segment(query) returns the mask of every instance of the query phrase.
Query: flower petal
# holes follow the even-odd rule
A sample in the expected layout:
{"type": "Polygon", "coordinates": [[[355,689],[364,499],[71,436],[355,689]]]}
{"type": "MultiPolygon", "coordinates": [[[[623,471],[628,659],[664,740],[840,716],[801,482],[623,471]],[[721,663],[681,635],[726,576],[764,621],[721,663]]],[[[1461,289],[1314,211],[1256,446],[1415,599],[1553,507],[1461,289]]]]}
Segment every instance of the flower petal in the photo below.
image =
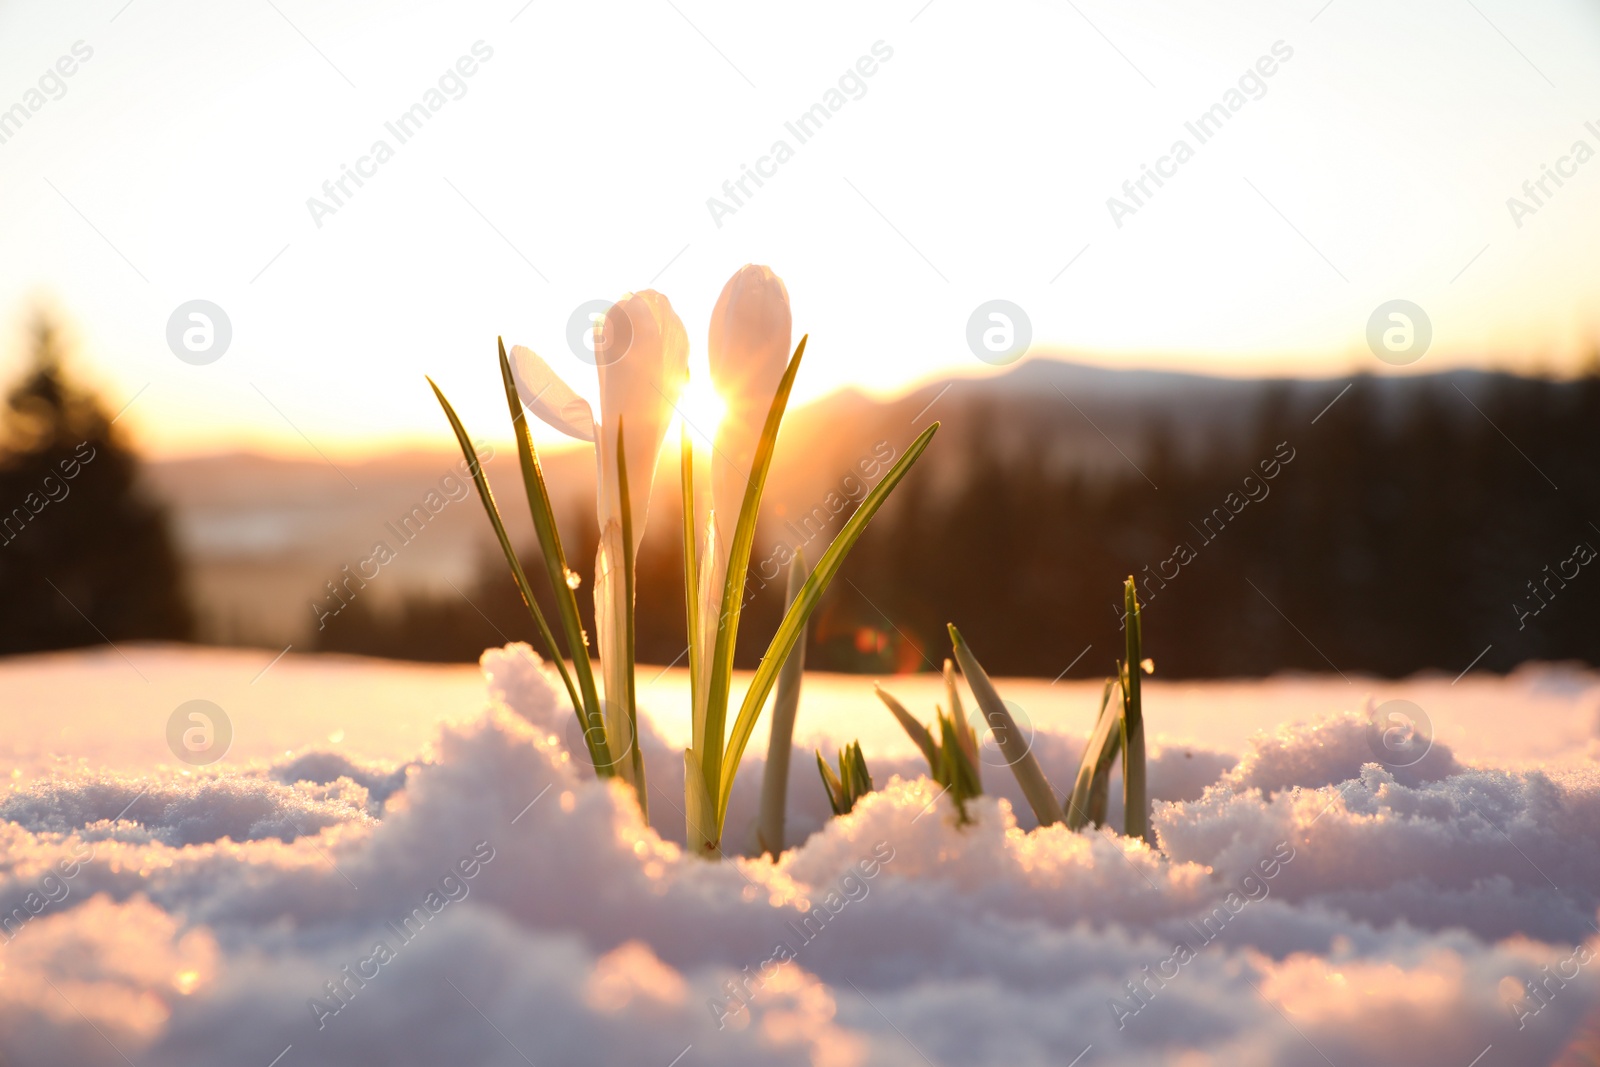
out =
{"type": "Polygon", "coordinates": [[[681,322],[664,295],[648,290],[627,295],[608,311],[604,328],[606,335],[629,338],[627,348],[599,365],[602,434],[596,456],[599,464],[599,511],[602,528],[608,520],[621,518],[616,485],[615,434],[619,417],[623,424],[630,489],[630,511],[636,550],[646,528],[651,489],[661,448],[679,396],[687,379],[688,338],[681,322]]]}
{"type": "Polygon", "coordinates": [[[513,377],[523,406],[532,414],[554,428],[575,438],[591,442],[595,441],[595,424],[590,404],[573,391],[542,358],[526,347],[518,345],[510,350],[513,377]]]}
{"type": "Polygon", "coordinates": [[[782,280],[767,266],[745,265],[728,280],[716,304],[710,323],[708,357],[714,385],[726,405],[712,460],[712,501],[722,529],[724,551],[738,520],[750,470],[769,408],[791,356],[792,322],[788,293],[782,280]]]}

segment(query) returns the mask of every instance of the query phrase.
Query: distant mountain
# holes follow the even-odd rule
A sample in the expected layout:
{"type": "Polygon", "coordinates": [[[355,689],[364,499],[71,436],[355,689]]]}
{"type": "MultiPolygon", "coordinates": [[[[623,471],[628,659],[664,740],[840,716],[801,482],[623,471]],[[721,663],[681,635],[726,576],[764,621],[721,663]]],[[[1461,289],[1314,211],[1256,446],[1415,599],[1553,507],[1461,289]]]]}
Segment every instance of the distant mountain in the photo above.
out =
{"type": "MultiPolygon", "coordinates": [[[[402,453],[358,463],[275,459],[243,453],[149,463],[149,485],[171,506],[179,541],[188,558],[203,631],[209,641],[279,645],[304,639],[316,616],[311,605],[382,541],[396,554],[364,592],[380,603],[419,589],[464,588],[483,555],[494,551],[492,536],[475,494],[460,476],[456,451],[402,453]],[[431,490],[443,504],[426,523],[402,520],[423,505],[431,490]]],[[[790,412],[768,485],[769,520],[781,522],[810,513],[833,492],[849,495],[861,463],[901,452],[931,421],[940,420],[941,432],[915,472],[935,494],[956,484],[966,475],[972,442],[985,439],[1004,456],[1038,455],[1047,468],[1078,471],[1090,479],[1125,474],[1140,464],[1150,428],[1162,427],[1181,455],[1231,440],[1256,406],[1284,393],[1300,404],[1334,401],[1351,379],[1234,379],[1171,372],[1111,369],[1037,358],[989,377],[939,379],[882,402],[847,389],[790,412]]],[[[551,451],[543,460],[558,511],[579,516],[592,505],[593,455],[584,448],[551,451]]],[[[533,542],[516,456],[499,453],[485,466],[513,538],[519,545],[533,542]]],[[[1422,389],[1454,389],[1475,398],[1498,376],[1472,370],[1375,380],[1380,396],[1398,403],[1422,389]]],[[[657,507],[669,508],[677,478],[674,454],[657,471],[657,507]]],[[[677,539],[673,521],[656,521],[650,537],[677,539]]]]}

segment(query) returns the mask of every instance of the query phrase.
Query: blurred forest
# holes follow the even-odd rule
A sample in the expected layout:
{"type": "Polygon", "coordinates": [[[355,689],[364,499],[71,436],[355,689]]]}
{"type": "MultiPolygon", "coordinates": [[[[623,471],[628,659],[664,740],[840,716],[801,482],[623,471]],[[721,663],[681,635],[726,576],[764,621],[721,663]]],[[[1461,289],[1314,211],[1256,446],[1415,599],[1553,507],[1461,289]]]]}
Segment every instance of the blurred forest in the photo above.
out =
{"type": "MultiPolygon", "coordinates": [[[[812,620],[808,663],[812,668],[877,673],[935,669],[947,651],[944,625],[956,621],[993,673],[1045,676],[1104,676],[1120,652],[1120,581],[1132,573],[1145,603],[1144,645],[1163,677],[1252,676],[1280,670],[1364,671],[1392,677],[1431,667],[1454,675],[1476,660],[1478,669],[1506,670],[1528,659],[1600,662],[1600,570],[1592,565],[1600,532],[1600,379],[1593,373],[1571,382],[1496,376],[1476,403],[1443,377],[1411,390],[1399,409],[1364,377],[1322,411],[1285,391],[1272,394],[1210,447],[1182,455],[1158,425],[1120,476],[1097,478],[1003,458],[985,432],[936,441],[922,463],[937,463],[940,450],[961,450],[967,474],[953,490],[934,493],[925,472],[913,471],[865,534],[812,620]]],[[[471,661],[489,644],[538,639],[500,557],[484,558],[473,586],[445,596],[412,596],[390,611],[356,598],[316,635],[321,649],[425,660],[471,661]]],[[[678,515],[659,484],[638,578],[640,663],[681,664],[685,647],[678,515]]],[[[747,604],[738,665],[753,667],[781,616],[781,575],[747,604]]],[[[586,575],[596,549],[592,522],[566,555],[586,575]]],[[[534,548],[522,556],[549,615],[554,609],[534,548]]],[[[582,500],[569,502],[576,513],[593,513],[582,500]]],[[[586,585],[578,604],[593,614],[586,585]]],[[[813,561],[825,544],[806,546],[813,561]]]]}
{"type": "Polygon", "coordinates": [[[100,401],[68,380],[63,370],[63,348],[57,328],[43,317],[34,323],[29,367],[8,396],[0,445],[0,636],[0,652],[15,653],[100,644],[109,641],[158,639],[187,640],[193,635],[193,621],[166,510],[140,486],[137,457],[121,441],[100,401]]]}
{"type": "MultiPolygon", "coordinates": [[[[1206,447],[1183,446],[1155,420],[1113,475],[1048,464],[995,443],[1006,412],[997,405],[940,437],[869,528],[812,619],[808,661],[812,668],[882,674],[935,669],[946,653],[945,623],[957,622],[994,673],[1086,677],[1107,674],[1121,647],[1120,580],[1134,574],[1145,606],[1145,646],[1163,677],[1255,676],[1287,669],[1404,675],[1418,670],[1509,669],[1527,660],[1600,660],[1600,450],[1600,375],[1564,381],[1490,375],[1470,399],[1447,374],[1417,379],[1401,392],[1361,377],[1333,400],[1283,388],[1227,421],[1206,447]]],[[[6,399],[0,447],[0,654],[130,640],[194,640],[196,627],[170,517],[101,403],[67,377],[60,332],[42,317],[34,326],[29,365],[6,399]]],[[[473,661],[485,647],[537,637],[502,559],[485,555],[467,587],[391,600],[356,596],[314,632],[313,648],[414,660],[473,661]]],[[[677,493],[660,483],[639,562],[639,662],[682,665],[685,649],[677,493]]],[[[763,583],[752,573],[737,663],[753,667],[780,618],[784,573],[763,583]]],[[[584,523],[565,531],[568,560],[588,579],[597,543],[591,499],[557,500],[559,512],[584,523]]],[[[762,561],[799,527],[765,516],[755,558],[762,561]]],[[[522,559],[549,616],[555,608],[534,547],[522,559]]],[[[843,519],[804,548],[814,562],[843,519]]],[[[586,583],[577,600],[592,633],[592,603],[586,583]]]]}

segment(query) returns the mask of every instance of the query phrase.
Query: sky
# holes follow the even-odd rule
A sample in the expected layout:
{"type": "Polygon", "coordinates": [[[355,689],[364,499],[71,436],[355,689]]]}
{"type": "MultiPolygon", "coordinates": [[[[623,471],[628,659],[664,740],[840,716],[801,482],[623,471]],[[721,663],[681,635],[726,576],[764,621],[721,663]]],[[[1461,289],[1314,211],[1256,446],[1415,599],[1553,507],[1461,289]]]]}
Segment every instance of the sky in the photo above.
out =
{"type": "Polygon", "coordinates": [[[31,314],[47,307],[69,323],[84,375],[147,452],[167,457],[242,449],[335,457],[450,443],[424,375],[432,374],[480,436],[500,436],[506,419],[494,358],[495,336],[536,349],[591,398],[594,372],[567,349],[567,323],[580,304],[653,287],[670,297],[702,362],[708,316],[724,280],[746,261],[769,264],[788,282],[797,333],[811,334],[798,399],[852,386],[885,396],[939,376],[1001,374],[969,344],[969,321],[987,301],[1006,300],[1028,319],[1031,357],[1227,374],[1411,373],[1461,365],[1568,374],[1596,348],[1600,268],[1588,244],[1600,227],[1600,11],[1572,0],[1520,5],[1501,0],[1182,3],[815,4],[764,10],[686,0],[580,6],[522,0],[458,3],[101,1],[0,6],[0,185],[0,374],[17,373],[31,314]],[[1395,368],[1369,350],[1368,320],[1394,299],[1422,308],[1433,336],[1422,358],[1395,368]],[[203,366],[177,358],[168,322],[195,299],[223,309],[232,335],[225,351],[203,366]],[[434,107],[403,140],[390,126],[416,104],[434,107]],[[789,128],[819,103],[828,117],[808,131],[789,128]]]}

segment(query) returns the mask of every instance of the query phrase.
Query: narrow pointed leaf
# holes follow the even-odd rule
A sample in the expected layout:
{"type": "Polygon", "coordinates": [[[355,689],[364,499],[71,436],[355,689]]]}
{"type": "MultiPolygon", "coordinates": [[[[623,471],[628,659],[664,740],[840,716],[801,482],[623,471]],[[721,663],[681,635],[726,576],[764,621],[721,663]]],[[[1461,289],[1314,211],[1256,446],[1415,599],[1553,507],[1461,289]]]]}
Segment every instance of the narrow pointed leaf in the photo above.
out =
{"type": "Polygon", "coordinates": [[[954,626],[949,627],[957,660],[979,706],[996,737],[1000,750],[1042,827],[1063,821],[1064,816],[1053,788],[1047,780],[1031,750],[1029,741],[1024,739],[1013,717],[981,666],[954,626]]]}
{"type": "Polygon", "coordinates": [[[857,799],[873,791],[874,785],[861,748],[858,740],[851,744],[851,767],[853,778],[852,796],[857,799]]]}
{"type": "Polygon", "coordinates": [[[718,555],[721,551],[715,513],[710,511],[706,516],[704,541],[700,556],[698,600],[697,612],[699,629],[691,638],[700,654],[699,673],[694,680],[692,742],[697,752],[704,752],[706,747],[706,721],[710,700],[711,678],[709,655],[715,646],[718,607],[718,555]]]}
{"type": "Polygon", "coordinates": [[[701,670],[699,641],[698,584],[694,522],[693,447],[686,422],[680,425],[680,478],[682,505],[683,568],[685,591],[686,632],[691,700],[698,691],[698,682],[701,670]]]}
{"type": "Polygon", "coordinates": [[[1108,822],[1111,769],[1122,748],[1125,731],[1125,722],[1119,705],[1112,711],[1113,725],[1104,748],[1101,762],[1096,766],[1089,789],[1086,805],[1089,821],[1098,829],[1108,822]]]}
{"type": "MultiPolygon", "coordinates": [[[[588,726],[585,703],[581,701],[553,635],[534,596],[525,573],[510,542],[475,448],[453,408],[437,385],[428,377],[429,382],[449,421],[472,474],[473,480],[519,591],[535,622],[546,648],[549,659],[555,666],[568,692],[571,703],[582,724],[588,726]]],[[[584,729],[591,760],[598,768],[602,762],[589,736],[590,730],[584,729]]]]}
{"type": "MultiPolygon", "coordinates": [[[[787,788],[793,733],[805,664],[806,644],[803,636],[789,653],[778,679],[766,762],[764,766],[761,797],[757,823],[758,846],[774,858],[783,852],[784,846],[787,788]]],[[[797,598],[809,571],[802,551],[797,549],[790,564],[786,593],[786,609],[797,598]]]]}
{"type": "Polygon", "coordinates": [[[604,723],[585,636],[582,629],[575,594],[567,579],[569,571],[541,466],[502,341],[499,345],[499,357],[503,383],[516,437],[520,464],[529,509],[556,604],[582,703],[574,700],[592,747],[591,756],[597,769],[610,763],[609,758],[597,758],[599,747],[593,743],[604,739],[604,723]]]}
{"type": "Polygon", "coordinates": [[[1148,800],[1146,790],[1145,742],[1140,681],[1142,654],[1142,625],[1134,578],[1129,575],[1125,584],[1126,659],[1122,673],[1125,732],[1123,742],[1125,836],[1140,838],[1153,845],[1149,822],[1148,800]]]}
{"type": "Polygon", "coordinates": [[[623,564],[623,661],[618,674],[622,677],[626,719],[629,769],[628,776],[634,787],[644,822],[649,823],[647,787],[639,737],[635,684],[636,633],[634,537],[624,439],[624,418],[619,416],[617,422],[617,462],[621,507],[621,541],[623,564]]]}
{"type": "Polygon", "coordinates": [[[1086,741],[1071,796],[1066,807],[1066,822],[1072,830],[1082,829],[1089,819],[1089,795],[1091,787],[1102,763],[1109,765],[1111,757],[1108,753],[1116,751],[1112,741],[1119,712],[1110,705],[1110,696],[1115,682],[1108,679],[1105,685],[1095,725],[1086,741]]]}
{"type": "Polygon", "coordinates": [[[940,424],[936,422],[924,430],[855,511],[825,552],[803,586],[799,596],[786,613],[751,681],[734,723],[723,760],[718,801],[718,819],[725,818],[734,775],[764,703],[770,692],[782,663],[797,641],[822,595],[871,519],[925,450],[940,424]]]}
{"type": "Polygon", "coordinates": [[[843,805],[843,786],[839,778],[829,766],[819,748],[815,753],[820,775],[828,795],[831,808],[836,816],[846,814],[843,805]]]}
{"type": "Polygon", "coordinates": [[[938,769],[938,753],[937,746],[927,728],[917,721],[897,699],[875,683],[874,691],[917,746],[928,762],[931,776],[936,774],[938,769]]]}
{"type": "Polygon", "coordinates": [[[957,823],[964,824],[969,822],[966,806],[967,801],[982,794],[974,771],[959,742],[952,719],[941,710],[938,715],[938,726],[940,731],[939,752],[939,771],[935,778],[951,798],[957,814],[957,823]]]}
{"type": "Polygon", "coordinates": [[[960,744],[954,718],[941,712],[941,734],[944,739],[941,744],[941,751],[945,750],[945,744],[949,743],[948,752],[952,787],[963,801],[982,795],[982,788],[975,761],[969,758],[960,744]]]}
{"type": "Polygon", "coordinates": [[[981,781],[978,754],[978,742],[971,723],[965,715],[957,686],[955,668],[950,658],[945,658],[943,665],[943,675],[948,703],[957,739],[963,748],[974,771],[981,781]]]}
{"type": "Polygon", "coordinates": [[[951,745],[956,740],[950,729],[947,718],[941,708],[938,712],[936,725],[940,732],[940,738],[937,745],[938,765],[934,777],[939,784],[954,793],[956,788],[958,776],[954,761],[954,751],[960,748],[958,743],[951,745]]]}
{"type": "MultiPolygon", "coordinates": [[[[721,797],[732,785],[720,779],[728,770],[723,756],[729,688],[739,622],[743,604],[743,589],[759,511],[759,505],[790,391],[804,354],[807,338],[802,336],[774,395],[752,464],[728,556],[716,626],[708,696],[703,755],[709,793],[721,797]]],[[[718,801],[719,818],[725,803],[718,801]]]]}

